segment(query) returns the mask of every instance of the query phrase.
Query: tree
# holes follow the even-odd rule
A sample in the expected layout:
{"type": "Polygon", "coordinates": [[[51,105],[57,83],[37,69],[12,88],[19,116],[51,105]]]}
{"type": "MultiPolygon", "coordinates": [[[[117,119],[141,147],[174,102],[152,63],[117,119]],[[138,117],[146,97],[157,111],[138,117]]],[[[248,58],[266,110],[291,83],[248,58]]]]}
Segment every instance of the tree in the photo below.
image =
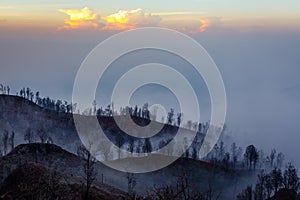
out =
{"type": "Polygon", "coordinates": [[[281,152],[277,154],[276,165],[278,168],[282,168],[282,167],[284,160],[284,154],[281,152]]]}
{"type": "Polygon", "coordinates": [[[229,168],[230,154],[231,153],[226,152],[224,155],[223,160],[222,158],[223,165],[225,168],[229,168]]]}
{"type": "Polygon", "coordinates": [[[135,189],[134,191],[137,182],[136,179],[136,178],[133,173],[131,173],[127,172],[126,175],[128,189],[127,193],[128,192],[129,195],[133,200],[135,196],[135,189]]]}
{"type": "Polygon", "coordinates": [[[237,196],[237,200],[252,200],[252,188],[253,187],[249,186],[239,194],[237,196]]]}
{"type": "Polygon", "coordinates": [[[252,168],[252,164],[254,169],[255,169],[258,158],[258,153],[255,147],[253,146],[255,145],[249,145],[246,149],[246,151],[244,155],[245,159],[246,159],[246,163],[250,171],[252,168]]]}
{"type": "Polygon", "coordinates": [[[255,186],[255,190],[254,194],[255,196],[255,200],[264,200],[266,196],[265,186],[266,176],[266,175],[263,170],[259,173],[261,174],[258,174],[258,178],[257,182],[255,186]]]}
{"type": "Polygon", "coordinates": [[[271,169],[274,165],[274,161],[276,156],[276,150],[274,149],[272,149],[270,154],[270,158],[271,164],[270,162],[271,165],[271,169]]]}
{"type": "Polygon", "coordinates": [[[3,137],[2,136],[3,148],[3,154],[6,155],[7,154],[8,140],[8,134],[9,134],[7,130],[4,130],[3,137]]]}
{"type": "Polygon", "coordinates": [[[149,138],[146,138],[143,146],[143,151],[144,153],[148,153],[152,152],[152,146],[151,142],[149,138]]]}
{"type": "Polygon", "coordinates": [[[188,120],[186,125],[187,129],[191,130],[192,126],[192,121],[190,120],[188,120]]]}
{"type": "Polygon", "coordinates": [[[9,138],[8,142],[10,146],[11,150],[14,149],[14,139],[15,133],[13,130],[9,138]]]}
{"type": "Polygon", "coordinates": [[[37,103],[38,102],[40,98],[39,95],[40,95],[38,90],[35,95],[36,99],[35,103],[37,103]]]}
{"type": "Polygon", "coordinates": [[[177,116],[177,124],[179,128],[182,120],[182,113],[178,113],[177,116]]]}
{"type": "Polygon", "coordinates": [[[30,92],[30,88],[27,87],[26,92],[27,99],[29,99],[30,92]]]}
{"type": "Polygon", "coordinates": [[[97,110],[96,106],[97,108],[97,103],[95,99],[92,104],[93,108],[93,115],[96,115],[97,110]]]}
{"type": "Polygon", "coordinates": [[[34,138],[33,133],[31,129],[32,128],[27,128],[24,135],[24,140],[28,142],[26,143],[32,143],[34,138]]]}
{"type": "Polygon", "coordinates": [[[168,111],[167,120],[167,124],[172,125],[172,124],[174,120],[174,109],[172,108],[171,108],[169,113],[168,111]]]}
{"type": "Polygon", "coordinates": [[[193,145],[192,152],[192,158],[195,160],[199,159],[198,158],[198,153],[197,146],[195,145],[193,145]]]}
{"type": "Polygon", "coordinates": [[[115,137],[116,143],[117,148],[118,146],[118,157],[120,160],[121,154],[121,148],[123,145],[125,141],[123,136],[121,132],[118,132],[116,138],[115,137]]]}
{"type": "Polygon", "coordinates": [[[225,152],[225,148],[224,143],[223,141],[220,142],[219,155],[218,156],[219,160],[223,160],[225,152]]]}
{"type": "Polygon", "coordinates": [[[282,174],[281,170],[275,167],[272,171],[271,174],[271,180],[275,191],[275,195],[276,194],[280,186],[282,185],[283,181],[282,174]]]}
{"type": "Polygon", "coordinates": [[[47,141],[48,137],[48,136],[45,130],[43,129],[45,128],[42,128],[38,130],[37,134],[40,139],[41,143],[45,143],[47,141]]]}
{"type": "Polygon", "coordinates": [[[61,100],[57,100],[55,104],[55,110],[58,112],[62,111],[61,110],[62,101],[61,100]]]}
{"type": "Polygon", "coordinates": [[[233,168],[235,168],[237,160],[237,146],[235,142],[233,143],[232,143],[231,147],[231,151],[233,166],[233,168]]]}
{"type": "Polygon", "coordinates": [[[270,174],[266,174],[265,177],[265,181],[264,186],[266,190],[268,200],[270,198],[273,190],[272,178],[270,174]]]}
{"type": "Polygon", "coordinates": [[[142,114],[142,118],[149,119],[150,119],[150,113],[148,109],[148,105],[149,107],[148,103],[146,103],[143,105],[142,114]]]}
{"type": "Polygon", "coordinates": [[[296,168],[290,163],[289,163],[284,172],[283,177],[283,181],[284,187],[288,189],[292,189],[298,192],[300,185],[299,181],[299,177],[298,177],[296,168]]]}
{"type": "Polygon", "coordinates": [[[133,116],[137,117],[138,115],[138,109],[137,105],[134,107],[133,116]]]}
{"type": "Polygon", "coordinates": [[[96,162],[96,159],[92,156],[90,152],[92,145],[93,144],[89,144],[89,150],[83,145],[79,145],[77,148],[77,155],[83,159],[84,161],[84,167],[85,191],[84,198],[85,200],[89,199],[89,193],[91,186],[96,178],[97,173],[95,171],[94,166],[96,162]]]}
{"type": "Polygon", "coordinates": [[[128,141],[128,151],[131,152],[131,156],[134,151],[134,138],[132,137],[130,137],[128,141]]]}
{"type": "Polygon", "coordinates": [[[189,153],[190,150],[188,141],[187,137],[184,137],[183,144],[183,151],[184,149],[183,157],[188,158],[190,157],[190,151],[189,153]]]}

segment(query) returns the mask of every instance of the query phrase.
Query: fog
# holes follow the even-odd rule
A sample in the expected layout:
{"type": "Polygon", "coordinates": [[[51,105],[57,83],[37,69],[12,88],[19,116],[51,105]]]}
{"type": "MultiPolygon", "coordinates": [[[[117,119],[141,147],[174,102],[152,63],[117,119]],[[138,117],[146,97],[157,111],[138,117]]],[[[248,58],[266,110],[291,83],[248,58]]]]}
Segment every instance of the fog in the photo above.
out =
{"type": "MultiPolygon", "coordinates": [[[[220,28],[210,30],[192,37],[203,45],[216,63],[223,77],[227,96],[227,122],[230,134],[242,147],[252,143],[269,154],[272,147],[285,153],[287,161],[293,161],[300,168],[300,159],[298,155],[300,137],[298,126],[300,115],[300,55],[300,36],[299,32],[276,30],[263,31],[259,30],[244,31],[230,30],[220,28]]],[[[11,36],[5,33],[0,35],[0,82],[9,85],[14,94],[22,87],[29,87],[35,91],[40,91],[41,96],[49,96],[54,99],[64,99],[70,101],[74,79],[80,65],[89,52],[100,42],[111,34],[102,32],[94,33],[69,33],[65,32],[41,35],[17,34],[11,36]]],[[[104,105],[109,101],[103,94],[100,98],[104,105]]],[[[204,116],[208,116],[209,109],[203,108],[204,116]]],[[[199,94],[198,98],[207,99],[208,95],[199,94]]],[[[138,99],[132,103],[142,103],[143,99],[138,99]]],[[[145,88],[145,93],[149,93],[149,88],[145,88]]],[[[139,90],[136,94],[144,94],[139,90]]],[[[160,99],[154,95],[152,99],[160,99]]],[[[210,105],[205,99],[204,104],[210,105]]],[[[177,106],[175,101],[171,106],[177,106]]],[[[162,103],[166,103],[163,99],[162,103]]]]}

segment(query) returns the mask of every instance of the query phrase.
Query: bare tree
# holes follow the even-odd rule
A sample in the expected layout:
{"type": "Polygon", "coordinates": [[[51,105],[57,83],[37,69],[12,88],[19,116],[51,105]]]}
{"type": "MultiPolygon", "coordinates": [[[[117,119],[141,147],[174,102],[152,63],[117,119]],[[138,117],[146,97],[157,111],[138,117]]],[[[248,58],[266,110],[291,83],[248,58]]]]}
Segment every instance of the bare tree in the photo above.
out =
{"type": "Polygon", "coordinates": [[[272,149],[270,155],[271,167],[275,166],[274,165],[274,161],[276,156],[276,150],[274,149],[272,149]]]}
{"type": "Polygon", "coordinates": [[[182,120],[182,113],[178,113],[177,116],[177,124],[179,128],[182,120]]]}
{"type": "Polygon", "coordinates": [[[190,175],[190,170],[185,169],[183,168],[179,168],[175,176],[176,180],[175,184],[158,187],[154,185],[152,192],[147,199],[172,200],[203,200],[208,198],[204,198],[203,194],[202,194],[198,192],[194,192],[191,190],[190,179],[191,173],[190,175]]]}
{"type": "Polygon", "coordinates": [[[236,199],[239,200],[252,200],[252,188],[253,187],[249,186],[248,187],[239,194],[238,194],[236,199]]]}
{"type": "Polygon", "coordinates": [[[8,142],[10,146],[11,150],[14,149],[14,139],[15,133],[13,130],[9,138],[8,142]]]}
{"type": "Polygon", "coordinates": [[[249,145],[246,149],[246,151],[244,155],[245,159],[246,159],[246,163],[250,171],[252,168],[252,164],[254,169],[255,169],[258,158],[258,153],[255,147],[253,146],[255,145],[249,145]]]}
{"type": "Polygon", "coordinates": [[[271,178],[274,189],[275,190],[275,194],[276,194],[279,188],[282,184],[283,182],[282,173],[280,169],[277,169],[276,167],[272,170],[271,174],[271,178]]]}
{"type": "Polygon", "coordinates": [[[92,147],[92,144],[89,145],[89,150],[83,145],[79,145],[77,148],[77,155],[82,158],[85,162],[84,163],[84,168],[85,190],[84,199],[89,199],[89,193],[91,186],[96,178],[97,173],[96,172],[94,168],[95,162],[96,164],[96,159],[91,155],[90,151],[92,147]]]}
{"type": "Polygon", "coordinates": [[[128,150],[131,154],[132,155],[134,151],[134,141],[133,137],[130,137],[128,141],[128,150]]]}
{"type": "Polygon", "coordinates": [[[41,143],[45,143],[47,141],[48,137],[48,135],[44,129],[45,128],[42,128],[38,130],[37,134],[40,139],[41,143]]]}
{"type": "Polygon", "coordinates": [[[152,151],[152,146],[151,142],[149,138],[146,138],[143,146],[143,152],[146,153],[151,153],[152,151]]]}
{"type": "Polygon", "coordinates": [[[174,110],[172,107],[169,113],[168,111],[167,120],[167,124],[172,125],[172,124],[174,120],[174,110]]]}
{"type": "Polygon", "coordinates": [[[3,137],[2,136],[3,148],[3,154],[6,155],[7,154],[8,144],[8,136],[9,134],[7,130],[4,130],[3,137]]]}
{"type": "Polygon", "coordinates": [[[121,132],[118,132],[116,138],[115,137],[117,148],[118,146],[118,157],[120,160],[121,156],[121,148],[123,145],[125,141],[123,136],[121,132]]]}
{"type": "Polygon", "coordinates": [[[262,200],[266,199],[266,187],[265,189],[266,176],[263,170],[258,175],[258,177],[255,187],[254,195],[256,200],[262,200]]]}
{"type": "Polygon", "coordinates": [[[134,199],[134,198],[136,194],[135,195],[135,190],[136,182],[137,184],[136,178],[133,173],[128,173],[127,171],[126,176],[128,189],[128,193],[130,197],[134,199]]]}
{"type": "Polygon", "coordinates": [[[284,160],[284,154],[281,152],[277,154],[276,162],[276,166],[279,168],[282,168],[284,160]]]}
{"type": "Polygon", "coordinates": [[[231,148],[231,152],[232,158],[233,168],[235,168],[237,160],[237,146],[235,142],[233,144],[232,142],[231,148]]]}
{"type": "Polygon", "coordinates": [[[264,187],[265,187],[268,200],[270,198],[273,190],[273,186],[271,176],[270,174],[266,174],[265,177],[264,187]]]}
{"type": "Polygon", "coordinates": [[[34,138],[33,132],[32,132],[31,128],[27,128],[24,135],[24,140],[28,142],[26,143],[32,143],[34,138]]]}
{"type": "Polygon", "coordinates": [[[299,181],[299,177],[298,177],[296,168],[290,163],[289,163],[284,172],[283,177],[283,181],[284,187],[288,189],[292,189],[298,192],[300,185],[299,181]]]}

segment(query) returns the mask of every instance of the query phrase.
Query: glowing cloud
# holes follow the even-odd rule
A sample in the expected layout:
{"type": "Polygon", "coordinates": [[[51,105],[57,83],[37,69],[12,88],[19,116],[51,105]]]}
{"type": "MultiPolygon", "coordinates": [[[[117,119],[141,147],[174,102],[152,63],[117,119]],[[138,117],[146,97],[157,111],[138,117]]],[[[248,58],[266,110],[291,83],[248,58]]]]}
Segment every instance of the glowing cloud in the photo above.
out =
{"type": "Polygon", "coordinates": [[[66,29],[68,30],[73,29],[92,28],[96,30],[111,31],[119,31],[133,29],[140,27],[153,26],[161,26],[173,28],[178,30],[184,32],[191,34],[195,34],[206,31],[206,29],[210,26],[212,21],[208,18],[196,17],[204,12],[172,12],[150,13],[145,12],[144,10],[140,8],[133,10],[121,10],[116,13],[101,17],[90,9],[86,7],[80,10],[67,10],[63,9],[59,10],[59,11],[68,15],[68,19],[64,19],[64,25],[59,27],[58,30],[62,30],[66,29]],[[165,20],[161,24],[162,18],[163,16],[165,20]],[[174,27],[170,26],[173,22],[174,27]]]}
{"type": "Polygon", "coordinates": [[[195,27],[189,27],[191,28],[185,27],[185,31],[191,34],[195,34],[200,33],[206,31],[206,30],[209,26],[211,23],[209,19],[200,19],[198,20],[200,23],[201,24],[195,27]]]}
{"type": "Polygon", "coordinates": [[[95,13],[91,10],[88,8],[86,7],[80,10],[68,10],[60,9],[59,11],[68,15],[69,15],[69,19],[65,19],[64,22],[66,24],[58,28],[58,30],[67,29],[87,28],[93,27],[94,28],[100,27],[98,26],[101,25],[100,20],[101,19],[99,15],[95,13]]]}
{"type": "Polygon", "coordinates": [[[103,18],[106,22],[104,28],[103,26],[102,30],[120,30],[133,29],[138,27],[149,26],[156,26],[161,20],[160,16],[158,15],[154,15],[150,13],[147,13],[141,8],[129,11],[121,10],[117,13],[109,15],[109,16],[103,18]]]}

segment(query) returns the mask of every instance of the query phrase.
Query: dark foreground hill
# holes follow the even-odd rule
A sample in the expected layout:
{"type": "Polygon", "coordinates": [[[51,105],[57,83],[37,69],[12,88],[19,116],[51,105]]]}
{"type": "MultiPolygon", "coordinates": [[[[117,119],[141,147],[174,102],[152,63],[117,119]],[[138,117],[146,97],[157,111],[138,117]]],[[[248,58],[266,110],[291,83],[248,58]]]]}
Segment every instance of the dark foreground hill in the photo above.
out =
{"type": "MultiPolygon", "coordinates": [[[[52,169],[47,168],[39,164],[33,163],[28,163],[20,165],[14,170],[9,175],[4,181],[0,189],[1,198],[6,199],[66,199],[64,200],[71,199],[69,200],[78,199],[83,199],[84,188],[80,182],[72,181],[72,178],[64,174],[58,172],[52,169]]],[[[93,186],[90,190],[89,198],[92,199],[106,200],[119,199],[125,199],[127,195],[122,191],[112,187],[108,185],[98,183],[97,186],[93,186]]]]}
{"type": "MultiPolygon", "coordinates": [[[[0,158],[0,182],[2,185],[1,194],[4,194],[12,189],[13,185],[23,184],[21,177],[27,177],[25,180],[30,182],[25,184],[35,185],[36,181],[40,181],[47,177],[55,171],[61,175],[63,181],[58,186],[64,188],[70,191],[76,190],[81,191],[84,174],[83,168],[85,161],[74,154],[70,153],[58,146],[53,144],[32,143],[19,145],[15,149],[5,156],[0,158]],[[66,188],[63,184],[67,184],[66,188]]],[[[197,161],[181,158],[166,168],[153,172],[134,175],[136,182],[135,191],[139,194],[144,195],[150,192],[153,192],[154,188],[169,186],[176,184],[181,177],[186,177],[190,186],[190,190],[196,192],[200,192],[204,194],[210,193],[212,197],[223,197],[220,199],[234,199],[237,192],[247,184],[252,181],[252,175],[247,172],[239,171],[226,170],[201,161],[197,161]]],[[[128,186],[127,173],[116,171],[99,162],[94,166],[97,172],[96,181],[93,186],[96,195],[101,195],[104,191],[118,196],[127,194],[121,191],[127,191],[128,186]]],[[[137,162],[137,158],[126,158],[133,162],[137,162]]],[[[117,159],[111,162],[119,162],[117,159]]],[[[15,187],[16,191],[16,194],[19,189],[15,187]]]]}

